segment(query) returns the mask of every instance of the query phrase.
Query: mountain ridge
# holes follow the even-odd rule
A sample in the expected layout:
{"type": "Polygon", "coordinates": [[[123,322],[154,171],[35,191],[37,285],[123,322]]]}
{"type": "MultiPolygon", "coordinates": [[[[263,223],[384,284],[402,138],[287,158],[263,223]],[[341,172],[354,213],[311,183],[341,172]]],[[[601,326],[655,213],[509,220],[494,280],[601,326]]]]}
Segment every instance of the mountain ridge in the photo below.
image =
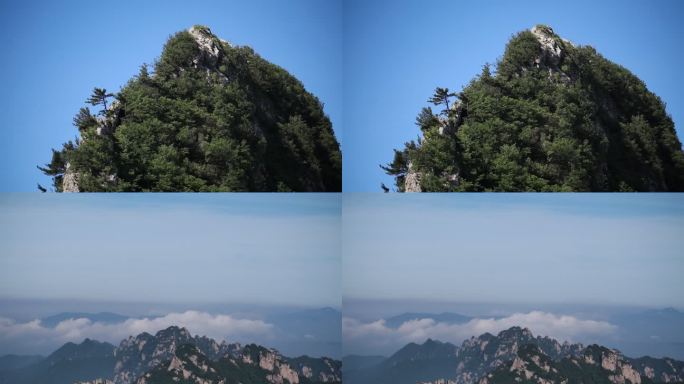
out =
{"type": "Polygon", "coordinates": [[[234,378],[239,378],[243,384],[255,383],[290,384],[341,383],[341,362],[327,357],[316,358],[301,356],[293,358],[282,356],[277,350],[254,344],[242,345],[238,343],[217,342],[205,336],[192,335],[185,327],[171,326],[157,331],[154,335],[146,332],[122,340],[118,346],[86,339],[80,344],[66,343],[46,358],[34,364],[12,371],[0,372],[0,384],[69,383],[135,384],[173,382],[181,381],[187,383],[237,383],[234,378]],[[85,367],[75,364],[82,361],[107,363],[85,367]],[[69,376],[55,376],[55,372],[69,371],[69,376]]]}
{"type": "MultiPolygon", "coordinates": [[[[375,364],[362,365],[352,370],[343,369],[345,381],[354,384],[379,383],[408,384],[417,382],[435,384],[479,384],[519,382],[528,383],[553,383],[562,381],[545,381],[549,376],[539,375],[539,381],[529,381],[535,376],[524,370],[534,364],[536,370],[544,370],[543,366],[553,367],[558,375],[553,377],[582,377],[586,374],[596,374],[606,378],[613,376],[617,381],[634,376],[636,371],[641,383],[666,382],[676,382],[684,380],[684,362],[668,358],[630,358],[622,356],[618,351],[593,344],[587,347],[577,343],[561,342],[549,337],[533,335],[529,329],[521,327],[511,327],[496,334],[486,333],[466,340],[459,346],[452,345],[453,349],[439,355],[431,355],[436,341],[429,339],[423,344],[409,343],[391,356],[375,364]],[[589,356],[603,364],[604,356],[610,369],[599,370],[595,363],[590,363],[585,356],[589,356]],[[586,372],[572,370],[573,364],[579,366],[579,361],[584,361],[586,372]]],[[[604,381],[584,381],[590,383],[604,381]]],[[[570,381],[565,384],[580,382],[570,381]]]]}

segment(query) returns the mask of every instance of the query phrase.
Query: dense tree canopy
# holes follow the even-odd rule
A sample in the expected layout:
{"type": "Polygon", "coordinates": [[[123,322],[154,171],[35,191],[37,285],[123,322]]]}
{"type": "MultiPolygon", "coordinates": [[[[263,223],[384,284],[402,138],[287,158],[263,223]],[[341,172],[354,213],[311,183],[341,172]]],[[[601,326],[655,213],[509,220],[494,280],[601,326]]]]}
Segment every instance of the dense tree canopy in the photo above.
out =
{"type": "Polygon", "coordinates": [[[53,177],[55,190],[106,191],[341,191],[341,153],[330,122],[317,98],[306,91],[300,82],[283,69],[264,60],[249,47],[234,46],[220,40],[205,27],[197,26],[178,33],[169,39],[151,75],[146,65],[115,95],[97,87],[87,102],[104,107],[97,117],[87,108],[82,108],[73,120],[81,139],[64,144],[63,149],[53,151],[52,161],[40,170],[53,177]],[[106,103],[112,95],[115,101],[106,103]]]}
{"type": "MultiPolygon", "coordinates": [[[[445,191],[684,191],[684,154],[674,129],[674,124],[661,99],[648,90],[645,84],[626,69],[605,59],[590,46],[575,46],[561,39],[549,27],[539,26],[533,30],[519,33],[510,40],[493,76],[489,65],[459,93],[446,118],[435,116],[429,108],[423,108],[416,121],[422,132],[422,139],[406,143],[404,149],[396,150],[393,161],[383,167],[387,173],[395,176],[397,190],[445,191]]],[[[445,89],[438,89],[430,102],[438,102],[445,89]]]]}

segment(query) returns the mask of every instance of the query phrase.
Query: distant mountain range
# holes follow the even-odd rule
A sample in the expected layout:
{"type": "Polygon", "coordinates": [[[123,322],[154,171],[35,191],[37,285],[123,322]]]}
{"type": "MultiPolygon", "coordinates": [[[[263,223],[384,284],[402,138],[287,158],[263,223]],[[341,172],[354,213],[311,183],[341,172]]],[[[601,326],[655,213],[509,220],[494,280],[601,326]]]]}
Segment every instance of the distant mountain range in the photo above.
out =
{"type": "Polygon", "coordinates": [[[684,381],[684,362],[667,358],[659,359],[647,357],[632,359],[625,357],[618,351],[594,345],[585,348],[582,344],[561,343],[549,337],[534,336],[527,328],[513,327],[494,335],[487,333],[468,339],[459,346],[428,339],[424,344],[410,343],[388,358],[354,356],[343,358],[343,372],[345,384],[413,384],[417,383],[450,384],[529,383],[564,383],[568,384],[613,383],[671,383],[684,381]],[[350,366],[345,365],[346,361],[354,361],[350,366]]]}
{"type": "Polygon", "coordinates": [[[7,356],[0,358],[0,384],[42,384],[101,383],[126,384],[165,383],[230,383],[254,384],[258,383],[289,384],[341,383],[341,362],[327,357],[315,358],[305,356],[290,358],[281,355],[278,351],[255,344],[241,345],[237,343],[218,342],[205,336],[193,336],[184,328],[173,326],[153,334],[143,333],[124,340],[116,347],[110,344],[87,339],[80,344],[68,343],[45,358],[31,357],[7,356]]]}

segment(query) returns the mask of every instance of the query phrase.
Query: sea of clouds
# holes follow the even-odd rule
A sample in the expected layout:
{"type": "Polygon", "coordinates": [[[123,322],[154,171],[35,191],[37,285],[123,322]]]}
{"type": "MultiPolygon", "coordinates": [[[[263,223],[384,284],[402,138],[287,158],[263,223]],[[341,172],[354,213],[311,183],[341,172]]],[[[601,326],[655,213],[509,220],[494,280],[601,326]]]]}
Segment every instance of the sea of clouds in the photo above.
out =
{"type": "Polygon", "coordinates": [[[502,318],[475,318],[465,323],[457,324],[438,322],[430,318],[423,318],[406,321],[397,328],[388,327],[383,319],[370,322],[363,322],[353,318],[345,317],[342,323],[343,346],[345,354],[359,354],[366,355],[381,354],[388,355],[410,342],[423,343],[426,339],[430,338],[459,345],[465,339],[488,332],[494,334],[514,326],[529,328],[535,335],[548,336],[561,341],[575,341],[594,336],[602,336],[615,332],[616,326],[608,322],[582,319],[573,316],[556,314],[539,311],[532,311],[527,313],[516,313],[502,318]]]}
{"type": "Polygon", "coordinates": [[[46,354],[58,348],[66,342],[80,343],[86,338],[109,342],[117,345],[123,339],[145,332],[153,334],[160,330],[173,325],[187,328],[194,335],[204,335],[219,340],[233,340],[237,338],[247,338],[257,336],[264,337],[273,331],[273,325],[260,320],[243,319],[223,314],[212,314],[205,312],[189,310],[184,312],[171,313],[158,317],[131,318],[119,323],[107,324],[99,322],[94,322],[86,318],[69,319],[59,322],[55,327],[48,327],[42,324],[40,319],[24,322],[18,322],[10,318],[0,317],[0,355],[9,354],[46,354]]]}

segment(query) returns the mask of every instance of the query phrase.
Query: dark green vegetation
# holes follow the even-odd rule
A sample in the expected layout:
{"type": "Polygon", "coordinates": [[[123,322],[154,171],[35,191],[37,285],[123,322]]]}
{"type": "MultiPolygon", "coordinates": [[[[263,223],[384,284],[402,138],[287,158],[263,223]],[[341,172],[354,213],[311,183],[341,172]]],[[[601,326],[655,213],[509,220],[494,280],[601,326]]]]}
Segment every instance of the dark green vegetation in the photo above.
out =
{"type": "Polygon", "coordinates": [[[590,46],[575,46],[557,36],[548,26],[537,26],[531,31],[520,32],[511,39],[493,75],[489,65],[458,94],[439,87],[429,101],[441,110],[436,113],[425,107],[416,119],[423,138],[406,143],[403,149],[395,151],[394,161],[382,168],[394,177],[398,191],[684,191],[684,154],[663,101],[647,89],[646,85],[628,70],[606,59],[590,46]]]}
{"type": "Polygon", "coordinates": [[[317,98],[306,91],[300,82],[283,69],[264,60],[249,47],[234,46],[220,40],[205,27],[197,26],[178,33],[169,39],[151,74],[146,65],[116,95],[97,88],[86,102],[101,109],[95,116],[88,108],[82,108],[73,120],[81,139],[65,143],[61,150],[53,150],[52,162],[39,169],[53,178],[54,190],[59,191],[341,191],[341,153],[330,122],[317,98]]]}

